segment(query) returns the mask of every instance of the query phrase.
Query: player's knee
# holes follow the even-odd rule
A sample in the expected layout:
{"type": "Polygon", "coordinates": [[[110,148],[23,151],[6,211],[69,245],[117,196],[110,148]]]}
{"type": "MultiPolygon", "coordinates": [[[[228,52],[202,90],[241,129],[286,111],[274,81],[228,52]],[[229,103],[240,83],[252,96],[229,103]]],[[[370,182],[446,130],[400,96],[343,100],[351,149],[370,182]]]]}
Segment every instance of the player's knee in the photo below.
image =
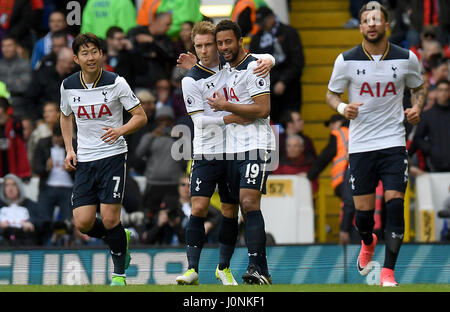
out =
{"type": "Polygon", "coordinates": [[[107,216],[102,216],[102,221],[106,229],[111,229],[117,226],[120,222],[120,215],[119,218],[118,218],[112,215],[105,215],[107,216]]]}
{"type": "Polygon", "coordinates": [[[248,212],[260,210],[260,204],[258,200],[258,199],[249,196],[241,199],[241,202],[240,200],[241,207],[244,213],[248,213],[248,212]]]}
{"type": "Polygon", "coordinates": [[[206,216],[208,212],[209,202],[209,198],[205,198],[201,197],[202,198],[192,198],[192,201],[191,214],[197,217],[206,217],[206,216]]]}
{"type": "Polygon", "coordinates": [[[238,217],[238,213],[239,205],[229,204],[221,203],[221,211],[223,216],[227,218],[236,218],[238,217]]]}
{"type": "Polygon", "coordinates": [[[92,228],[94,224],[95,220],[96,219],[93,219],[81,216],[74,216],[74,217],[73,221],[76,228],[82,233],[88,233],[92,228]]]}

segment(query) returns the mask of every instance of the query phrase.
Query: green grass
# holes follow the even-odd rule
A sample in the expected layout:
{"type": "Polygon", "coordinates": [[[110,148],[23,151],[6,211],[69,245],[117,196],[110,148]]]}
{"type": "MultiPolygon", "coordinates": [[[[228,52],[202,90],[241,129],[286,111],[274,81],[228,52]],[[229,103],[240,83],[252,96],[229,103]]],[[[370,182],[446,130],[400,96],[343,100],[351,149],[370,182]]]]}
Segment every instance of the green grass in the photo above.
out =
{"type": "Polygon", "coordinates": [[[0,292],[97,292],[450,292],[450,284],[405,284],[395,288],[385,288],[378,286],[372,286],[360,284],[309,284],[291,285],[283,284],[259,286],[253,285],[242,285],[231,287],[232,286],[212,285],[207,285],[189,286],[167,285],[129,285],[126,287],[113,287],[106,285],[95,285],[75,286],[57,285],[53,286],[35,285],[0,285],[0,292]]]}

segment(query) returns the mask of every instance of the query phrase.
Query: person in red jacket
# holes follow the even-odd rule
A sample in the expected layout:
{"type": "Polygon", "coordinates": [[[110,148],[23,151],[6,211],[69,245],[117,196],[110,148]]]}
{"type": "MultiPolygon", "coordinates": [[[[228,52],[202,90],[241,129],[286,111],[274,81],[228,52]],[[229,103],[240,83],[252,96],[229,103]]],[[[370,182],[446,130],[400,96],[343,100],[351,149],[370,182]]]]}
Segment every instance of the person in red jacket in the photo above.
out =
{"type": "Polygon", "coordinates": [[[22,133],[22,124],[20,120],[16,120],[8,114],[9,110],[9,103],[7,99],[3,97],[0,97],[0,177],[2,177],[9,173],[12,173],[23,179],[27,179],[31,177],[31,168],[28,160],[25,141],[24,141],[22,133]]]}
{"type": "MultiPolygon", "coordinates": [[[[281,157],[279,165],[277,169],[273,173],[274,175],[281,174],[306,174],[312,165],[314,160],[311,155],[304,153],[305,150],[304,145],[305,145],[304,140],[301,136],[297,135],[289,135],[286,140],[286,148],[285,155],[281,157]]],[[[313,194],[317,191],[318,187],[318,183],[317,179],[311,182],[313,194]]]]}

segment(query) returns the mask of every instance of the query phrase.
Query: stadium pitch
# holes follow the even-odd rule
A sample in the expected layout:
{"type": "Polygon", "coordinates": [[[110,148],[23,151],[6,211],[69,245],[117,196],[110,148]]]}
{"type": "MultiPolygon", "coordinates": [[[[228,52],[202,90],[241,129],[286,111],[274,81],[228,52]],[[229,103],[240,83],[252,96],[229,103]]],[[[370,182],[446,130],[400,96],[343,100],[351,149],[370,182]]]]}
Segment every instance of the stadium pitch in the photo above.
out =
{"type": "Polygon", "coordinates": [[[406,284],[393,288],[374,285],[356,284],[307,284],[289,285],[285,284],[265,285],[261,286],[255,285],[248,285],[228,286],[209,284],[192,286],[166,285],[129,285],[125,287],[112,287],[108,285],[85,285],[79,286],[57,285],[48,286],[46,285],[0,285],[0,293],[5,292],[162,292],[166,293],[175,292],[277,292],[450,292],[450,284],[406,284]]]}

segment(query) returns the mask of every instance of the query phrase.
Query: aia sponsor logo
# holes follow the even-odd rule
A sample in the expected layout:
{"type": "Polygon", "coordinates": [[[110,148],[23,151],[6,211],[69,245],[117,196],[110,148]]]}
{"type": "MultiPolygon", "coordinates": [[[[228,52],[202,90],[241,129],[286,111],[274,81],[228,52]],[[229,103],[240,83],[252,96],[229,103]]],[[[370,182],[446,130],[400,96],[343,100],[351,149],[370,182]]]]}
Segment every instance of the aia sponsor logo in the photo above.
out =
{"type": "MultiPolygon", "coordinates": [[[[227,101],[232,100],[236,101],[234,102],[238,102],[240,101],[235,92],[233,88],[232,87],[227,90],[228,89],[224,87],[223,90],[223,94],[225,98],[227,101]]],[[[213,95],[213,98],[217,97],[216,96],[215,92],[213,95]]]]}
{"type": "Polygon", "coordinates": [[[83,106],[78,106],[77,117],[83,119],[99,119],[103,117],[104,116],[112,116],[112,114],[109,108],[106,104],[102,104],[98,112],[96,112],[95,105],[83,106]]]}
{"type": "Polygon", "coordinates": [[[368,82],[364,82],[361,87],[360,92],[361,96],[366,94],[371,96],[372,97],[384,97],[390,95],[396,95],[397,93],[395,85],[393,82],[389,82],[385,85],[379,82],[376,82],[374,86],[373,84],[372,87],[368,82]]]}

